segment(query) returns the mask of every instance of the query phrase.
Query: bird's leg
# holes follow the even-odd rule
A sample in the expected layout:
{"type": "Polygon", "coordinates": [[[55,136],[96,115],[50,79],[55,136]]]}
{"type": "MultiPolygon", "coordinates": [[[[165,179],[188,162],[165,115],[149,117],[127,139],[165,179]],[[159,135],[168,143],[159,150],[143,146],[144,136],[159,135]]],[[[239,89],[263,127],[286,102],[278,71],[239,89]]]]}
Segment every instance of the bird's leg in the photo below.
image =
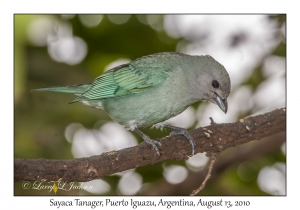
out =
{"type": "Polygon", "coordinates": [[[192,137],[186,129],[178,127],[165,124],[164,123],[163,127],[166,128],[173,130],[170,134],[171,136],[176,135],[184,135],[189,141],[192,147],[192,152],[191,156],[194,155],[195,146],[196,146],[194,139],[192,137]]]}
{"type": "Polygon", "coordinates": [[[160,153],[158,148],[157,145],[160,146],[161,146],[161,143],[157,141],[153,140],[148,136],[141,131],[137,128],[136,127],[133,131],[137,133],[138,135],[142,137],[144,141],[152,145],[152,146],[156,151],[158,155],[159,157],[160,155],[160,153]]]}

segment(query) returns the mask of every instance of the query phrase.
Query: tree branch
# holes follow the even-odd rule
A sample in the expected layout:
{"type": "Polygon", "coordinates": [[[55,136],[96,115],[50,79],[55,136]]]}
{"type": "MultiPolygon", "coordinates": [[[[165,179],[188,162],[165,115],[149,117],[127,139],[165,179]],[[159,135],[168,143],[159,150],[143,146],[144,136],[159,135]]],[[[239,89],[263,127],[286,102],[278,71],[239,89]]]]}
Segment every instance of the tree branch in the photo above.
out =
{"type": "MultiPolygon", "coordinates": [[[[241,149],[232,150],[229,154],[222,154],[218,157],[218,161],[215,163],[211,178],[208,184],[212,186],[216,183],[214,179],[217,174],[222,174],[228,167],[237,165],[245,161],[252,161],[261,157],[272,153],[276,151],[281,148],[282,144],[286,141],[286,132],[281,132],[270,137],[264,138],[264,141],[258,141],[250,146],[245,144],[240,146],[241,149]]],[[[137,193],[137,195],[167,195],[171,196],[184,195],[188,195],[197,186],[201,185],[206,176],[208,172],[208,168],[197,172],[190,171],[187,178],[182,182],[176,185],[168,183],[164,178],[158,181],[151,186],[137,193]]],[[[222,195],[222,188],[220,188],[219,195],[222,195]]],[[[228,195],[228,192],[223,192],[223,195],[228,195]]],[[[197,195],[201,195],[201,193],[197,195]]]]}
{"type": "MultiPolygon", "coordinates": [[[[152,146],[144,142],[136,146],[130,148],[126,148],[118,151],[113,151],[94,156],[72,160],[50,160],[40,159],[36,160],[15,158],[14,165],[14,181],[36,181],[40,180],[55,181],[61,179],[67,182],[71,182],[75,181],[82,182],[98,179],[104,176],[130,169],[157,163],[167,160],[187,160],[190,153],[191,155],[191,147],[185,137],[178,135],[158,139],[162,145],[160,148],[161,155],[159,158],[152,146]]],[[[286,108],[281,108],[262,115],[252,116],[234,123],[219,124],[213,123],[209,126],[202,128],[198,128],[190,132],[196,143],[195,153],[204,152],[209,156],[213,153],[219,153],[230,147],[235,147],[239,145],[253,140],[257,140],[286,130],[286,108]]]]}

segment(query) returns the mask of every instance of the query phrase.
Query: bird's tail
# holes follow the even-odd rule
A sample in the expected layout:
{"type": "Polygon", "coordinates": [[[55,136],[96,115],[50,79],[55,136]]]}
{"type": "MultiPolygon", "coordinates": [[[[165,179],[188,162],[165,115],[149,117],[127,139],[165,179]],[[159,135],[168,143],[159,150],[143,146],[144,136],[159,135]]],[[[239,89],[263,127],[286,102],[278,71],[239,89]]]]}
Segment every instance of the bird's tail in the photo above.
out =
{"type": "Polygon", "coordinates": [[[33,91],[43,92],[45,91],[54,92],[71,93],[75,94],[76,95],[80,95],[87,91],[91,86],[91,84],[79,84],[81,85],[65,86],[52,87],[36,89],[32,90],[33,91]]]}

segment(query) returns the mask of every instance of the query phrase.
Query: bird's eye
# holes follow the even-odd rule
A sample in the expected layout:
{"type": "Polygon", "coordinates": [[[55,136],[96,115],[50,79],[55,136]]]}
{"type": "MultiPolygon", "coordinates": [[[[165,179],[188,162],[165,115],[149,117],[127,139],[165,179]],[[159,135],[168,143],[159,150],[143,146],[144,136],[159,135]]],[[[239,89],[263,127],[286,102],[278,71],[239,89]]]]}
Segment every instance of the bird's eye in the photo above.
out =
{"type": "Polygon", "coordinates": [[[213,80],[212,82],[212,86],[215,88],[218,88],[219,86],[219,82],[217,80],[213,80]]]}

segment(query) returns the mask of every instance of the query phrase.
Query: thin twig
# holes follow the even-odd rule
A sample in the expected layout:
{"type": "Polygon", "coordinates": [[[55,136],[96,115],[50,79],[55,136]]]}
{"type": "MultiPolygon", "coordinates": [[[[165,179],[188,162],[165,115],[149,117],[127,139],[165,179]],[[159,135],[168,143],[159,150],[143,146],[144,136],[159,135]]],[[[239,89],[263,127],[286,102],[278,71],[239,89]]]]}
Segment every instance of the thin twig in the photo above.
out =
{"type": "Polygon", "coordinates": [[[214,118],[210,117],[209,118],[211,121],[211,123],[210,123],[212,126],[216,124],[213,119],[214,118]]]}
{"type": "Polygon", "coordinates": [[[198,189],[194,190],[191,195],[192,196],[196,195],[198,193],[203,189],[204,189],[206,183],[211,176],[212,169],[214,165],[215,161],[216,163],[216,158],[217,154],[215,153],[214,152],[211,156],[211,161],[209,165],[208,172],[204,180],[198,189]]]}

